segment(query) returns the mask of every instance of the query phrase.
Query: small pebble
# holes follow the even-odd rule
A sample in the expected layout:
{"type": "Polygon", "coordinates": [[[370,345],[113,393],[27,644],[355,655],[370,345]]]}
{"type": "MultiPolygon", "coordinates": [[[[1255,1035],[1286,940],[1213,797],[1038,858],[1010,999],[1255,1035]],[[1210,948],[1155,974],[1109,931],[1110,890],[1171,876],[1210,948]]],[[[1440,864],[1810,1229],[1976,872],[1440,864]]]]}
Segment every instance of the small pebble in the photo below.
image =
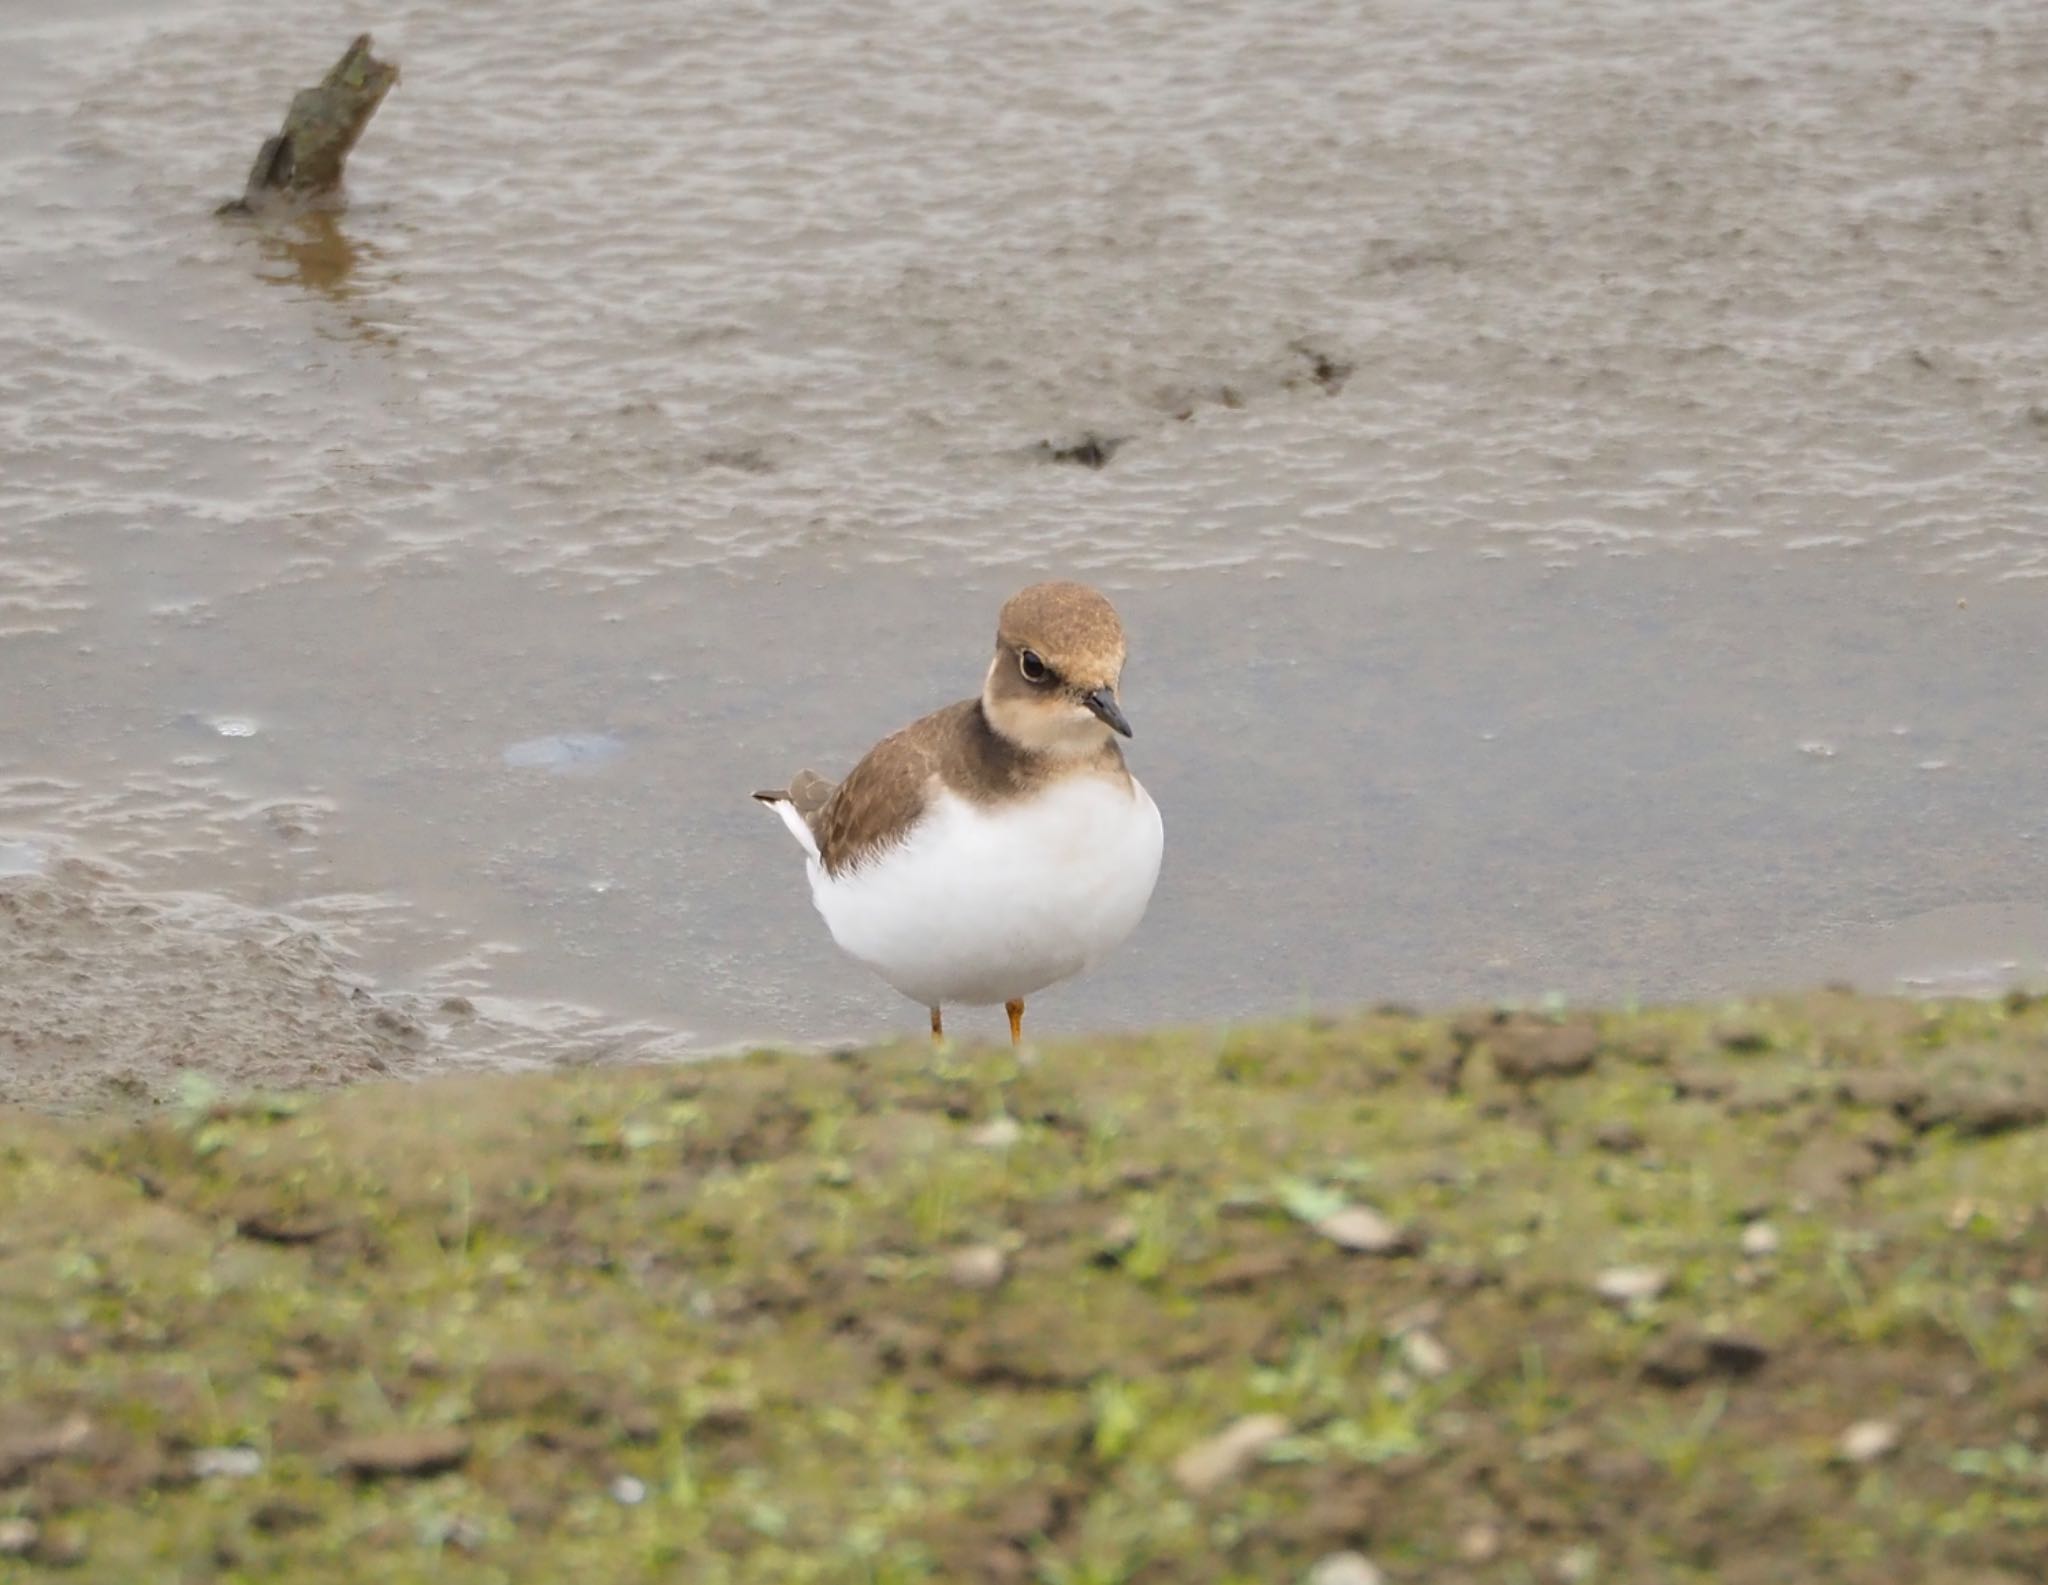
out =
{"type": "Polygon", "coordinates": [[[1841,1457],[1850,1462],[1862,1464],[1875,1462],[1896,1451],[1900,1438],[1899,1428],[1895,1423],[1883,1420],[1869,1419],[1853,1423],[1842,1435],[1837,1446],[1841,1457]]]}
{"type": "Polygon", "coordinates": [[[649,1490],[644,1482],[630,1475],[621,1475],[614,1478],[609,1487],[609,1493],[614,1500],[622,1505],[635,1506],[644,1501],[649,1490]]]}
{"type": "Polygon", "coordinates": [[[25,1554],[35,1546],[40,1534],[39,1526],[31,1519],[17,1517],[0,1519],[0,1556],[19,1556],[25,1554]]]}
{"type": "Polygon", "coordinates": [[[971,1132],[968,1136],[969,1143],[985,1149],[1006,1149],[1015,1144],[1021,1137],[1021,1127],[1013,1117],[1003,1115],[992,1119],[971,1132]]]}
{"type": "Polygon", "coordinates": [[[1204,1495],[1237,1478],[1271,1445],[1285,1437],[1292,1428],[1282,1416],[1268,1413],[1241,1418],[1218,1435],[1188,1448],[1173,1464],[1173,1475],[1182,1487],[1196,1496],[1204,1495]]]}
{"type": "Polygon", "coordinates": [[[1347,1251],[1369,1254],[1389,1254],[1409,1251],[1413,1244],[1412,1238],[1379,1213],[1366,1207],[1353,1205],[1339,1210],[1313,1223],[1315,1231],[1347,1251]]]}
{"type": "Polygon", "coordinates": [[[1581,1545],[1569,1549],[1560,1555],[1554,1566],[1554,1575],[1561,1585],[1580,1585],[1594,1578],[1598,1571],[1599,1555],[1597,1549],[1589,1545],[1581,1545]]]}
{"type": "Polygon", "coordinates": [[[1493,1561],[1501,1552],[1502,1536],[1498,1525],[1486,1522],[1479,1522],[1471,1525],[1461,1532],[1457,1544],[1459,1557],[1467,1563],[1482,1564],[1493,1561]]]}
{"type": "Polygon", "coordinates": [[[248,1478],[260,1473],[263,1463],[262,1456],[256,1449],[245,1447],[215,1447],[195,1450],[190,1457],[190,1472],[197,1478],[248,1478]]]}
{"type": "Polygon", "coordinates": [[[427,1478],[452,1470],[467,1461],[472,1447],[469,1437],[452,1428],[420,1428],[353,1437],[334,1448],[334,1462],[358,1479],[427,1478]]]}
{"type": "Polygon", "coordinates": [[[1450,1356],[1445,1346],[1428,1331],[1412,1330],[1402,1334],[1399,1343],[1402,1360],[1409,1370],[1424,1380],[1437,1380],[1448,1374],[1453,1366],[1450,1356]]]}
{"type": "Polygon", "coordinates": [[[948,1273],[954,1284],[962,1288],[979,1291],[990,1291],[1001,1285],[1008,1272],[1008,1260],[1003,1251],[994,1245],[979,1245],[955,1251],[948,1260],[948,1273]]]}
{"type": "Polygon", "coordinates": [[[1307,1585],[1383,1585],[1384,1576],[1379,1568],[1357,1551],[1328,1554],[1314,1565],[1307,1576],[1307,1585]]]}
{"type": "Polygon", "coordinates": [[[1669,1274],[1657,1268],[1637,1266],[1609,1268],[1595,1278],[1594,1289],[1600,1298],[1616,1305],[1629,1305],[1654,1299],[1662,1295],[1669,1286],[1669,1274]]]}
{"type": "Polygon", "coordinates": [[[1776,1254],[1780,1247],[1780,1235],[1770,1223],[1758,1221],[1745,1227],[1740,1237],[1740,1247],[1743,1254],[1751,1258],[1765,1258],[1776,1254]]]}
{"type": "Polygon", "coordinates": [[[1642,1361],[1644,1378],[1665,1387],[1681,1387],[1706,1378],[1745,1379],[1767,1365],[1771,1351],[1762,1340],[1743,1332],[1713,1331],[1684,1327],[1665,1333],[1649,1347],[1642,1361]]]}

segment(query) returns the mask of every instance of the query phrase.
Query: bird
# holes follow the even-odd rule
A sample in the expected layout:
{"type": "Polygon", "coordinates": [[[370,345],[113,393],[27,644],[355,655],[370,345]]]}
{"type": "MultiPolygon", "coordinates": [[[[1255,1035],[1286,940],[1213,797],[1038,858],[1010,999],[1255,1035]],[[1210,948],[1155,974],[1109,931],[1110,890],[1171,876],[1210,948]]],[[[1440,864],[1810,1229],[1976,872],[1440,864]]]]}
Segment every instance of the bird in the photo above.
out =
{"type": "Polygon", "coordinates": [[[753,794],[778,815],[805,851],[812,900],[837,945],[903,995],[928,1008],[933,1046],[943,1042],[946,1005],[1006,1006],[1012,1045],[1021,1044],[1026,999],[1093,966],[1130,936],[1147,909],[1163,859],[1163,825],[1158,807],[1127,766],[1118,739],[1133,736],[1118,693],[1128,645],[1112,602],[1085,584],[1055,580],[1026,587],[1002,604],[993,651],[979,694],[940,709],[882,739],[836,784],[806,769],[782,789],[753,794]]]}

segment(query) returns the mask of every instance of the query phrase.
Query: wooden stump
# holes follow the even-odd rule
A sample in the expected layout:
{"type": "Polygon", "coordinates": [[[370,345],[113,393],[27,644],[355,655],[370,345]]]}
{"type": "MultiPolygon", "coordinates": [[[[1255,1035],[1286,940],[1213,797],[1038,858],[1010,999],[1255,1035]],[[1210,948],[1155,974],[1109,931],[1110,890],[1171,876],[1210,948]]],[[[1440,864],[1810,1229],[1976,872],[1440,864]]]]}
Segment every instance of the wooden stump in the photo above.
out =
{"type": "Polygon", "coordinates": [[[301,208],[333,198],[340,190],[345,161],[387,93],[400,80],[397,65],[374,59],[370,34],[358,36],[318,85],[300,90],[293,98],[281,131],[264,142],[250,173],[244,195],[220,206],[217,214],[243,215],[301,208]]]}

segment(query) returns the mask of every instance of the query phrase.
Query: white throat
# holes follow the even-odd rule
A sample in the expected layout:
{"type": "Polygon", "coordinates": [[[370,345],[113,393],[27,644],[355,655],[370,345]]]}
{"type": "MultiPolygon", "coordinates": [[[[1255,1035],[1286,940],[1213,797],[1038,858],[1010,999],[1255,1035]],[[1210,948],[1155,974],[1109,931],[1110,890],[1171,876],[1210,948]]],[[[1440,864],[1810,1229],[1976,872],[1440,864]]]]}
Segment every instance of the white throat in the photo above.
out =
{"type": "Polygon", "coordinates": [[[1112,736],[1110,729],[1088,708],[1065,698],[998,698],[993,687],[997,666],[1002,663],[999,656],[990,666],[982,693],[982,709],[993,730],[1025,751],[1061,758],[1085,759],[1097,755],[1112,736]]]}

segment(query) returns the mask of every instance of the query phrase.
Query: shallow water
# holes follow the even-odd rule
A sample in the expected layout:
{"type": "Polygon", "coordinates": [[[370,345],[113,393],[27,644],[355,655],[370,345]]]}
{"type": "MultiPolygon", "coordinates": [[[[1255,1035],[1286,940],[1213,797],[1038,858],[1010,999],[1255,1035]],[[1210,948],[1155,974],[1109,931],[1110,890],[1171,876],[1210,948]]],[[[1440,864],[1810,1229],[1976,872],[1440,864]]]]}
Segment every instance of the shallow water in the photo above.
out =
{"type": "MultiPolygon", "coordinates": [[[[835,954],[808,908],[795,847],[745,795],[805,764],[838,771],[879,733],[974,686],[999,599],[1032,576],[1082,575],[1112,591],[1134,627],[1132,761],[1166,811],[1168,870],[1142,935],[1096,978],[1043,998],[1043,1031],[1268,1013],[1331,1000],[1700,995],[1828,976],[1961,988],[2037,971],[2048,945],[2048,863],[2040,833],[2048,545],[2048,272],[2033,204],[2048,113],[2048,20],[2035,5],[1513,3],[1304,11],[1226,4],[687,6],[632,0],[380,7],[27,2],[0,30],[0,770],[0,869],[25,886],[61,854],[94,893],[209,899],[148,917],[271,951],[249,910],[276,912],[378,987],[482,1008],[474,1059],[887,1033],[918,1016],[835,954]],[[405,72],[351,164],[353,207],[279,231],[213,219],[294,88],[316,77],[360,21],[405,72]],[[1097,436],[1105,467],[1053,460],[1097,436]]],[[[18,925],[8,973],[30,974],[42,927],[18,925]]],[[[82,995],[128,995],[112,954],[82,995]]]]}

